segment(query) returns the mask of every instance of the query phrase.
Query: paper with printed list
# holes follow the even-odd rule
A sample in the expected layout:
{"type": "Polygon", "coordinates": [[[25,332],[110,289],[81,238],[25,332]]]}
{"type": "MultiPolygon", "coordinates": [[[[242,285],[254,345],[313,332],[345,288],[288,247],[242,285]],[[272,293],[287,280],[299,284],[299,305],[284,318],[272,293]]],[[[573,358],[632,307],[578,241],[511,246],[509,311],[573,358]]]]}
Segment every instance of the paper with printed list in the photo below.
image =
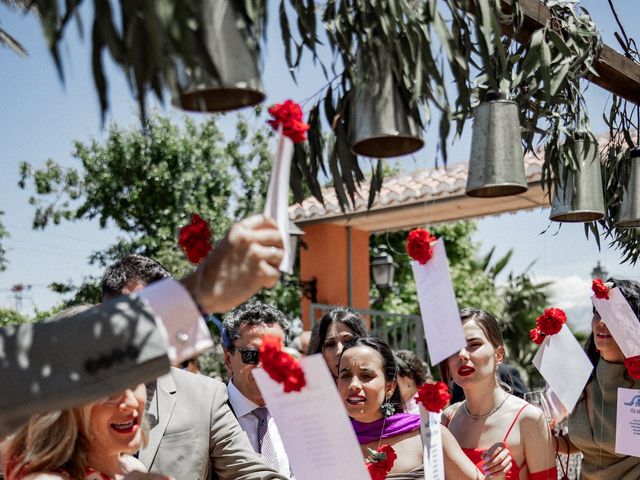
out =
{"type": "Polygon", "coordinates": [[[432,244],[432,258],[423,265],[416,261],[410,262],[412,266],[428,350],[430,364],[434,366],[457,352],[467,344],[463,331],[459,311],[450,277],[447,257],[443,240],[440,238],[432,244]]]}
{"type": "Polygon", "coordinates": [[[444,469],[444,462],[441,429],[441,414],[427,411],[421,404],[420,408],[421,424],[421,434],[423,446],[423,460],[425,480],[445,480],[444,469]]]}
{"type": "Polygon", "coordinates": [[[339,396],[335,383],[322,356],[318,354],[301,358],[300,364],[305,373],[306,385],[300,392],[284,393],[282,385],[271,379],[262,368],[253,369],[253,374],[268,409],[275,421],[289,459],[292,472],[297,480],[318,480],[335,479],[370,480],[363,455],[342,401],[339,396]]]}
{"type": "Polygon", "coordinates": [[[636,457],[640,457],[640,390],[636,389],[618,388],[617,401],[616,426],[616,435],[615,452],[621,455],[628,455],[636,457]]]}
{"type": "Polygon", "coordinates": [[[283,273],[293,274],[293,269],[294,253],[291,251],[289,239],[289,216],[288,212],[289,200],[289,183],[292,157],[294,146],[292,140],[281,133],[282,126],[279,131],[279,139],[276,153],[274,159],[271,176],[265,203],[264,214],[270,216],[276,221],[279,231],[282,236],[284,245],[284,255],[279,268],[283,273]]]}
{"type": "Polygon", "coordinates": [[[592,302],[605,324],[626,358],[640,355],[640,324],[635,314],[619,289],[616,287],[609,290],[609,299],[599,299],[592,296],[592,302]]]}
{"type": "Polygon", "coordinates": [[[532,362],[556,395],[567,411],[571,412],[580,396],[593,370],[593,366],[579,343],[565,323],[557,334],[546,336],[533,359],[532,362]]]}

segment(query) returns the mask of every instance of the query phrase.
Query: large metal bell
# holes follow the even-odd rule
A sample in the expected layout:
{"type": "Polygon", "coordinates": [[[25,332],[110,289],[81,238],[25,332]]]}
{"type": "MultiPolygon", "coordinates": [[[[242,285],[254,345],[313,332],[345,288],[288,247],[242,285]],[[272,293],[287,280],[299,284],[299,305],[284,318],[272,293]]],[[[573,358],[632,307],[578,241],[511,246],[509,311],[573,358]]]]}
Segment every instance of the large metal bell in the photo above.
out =
{"type": "Polygon", "coordinates": [[[629,228],[640,227],[640,147],[636,147],[631,150],[629,155],[630,167],[630,172],[627,184],[624,189],[624,193],[617,220],[615,222],[616,228],[629,228]]]}
{"type": "Polygon", "coordinates": [[[200,25],[202,26],[205,44],[219,78],[213,78],[205,67],[190,68],[186,67],[179,69],[178,76],[179,92],[173,101],[180,108],[191,111],[214,112],[227,111],[258,104],[265,99],[257,63],[258,57],[256,48],[249,45],[248,40],[238,26],[239,18],[229,0],[208,0],[195,3],[200,7],[200,25]]]}
{"type": "MultiPolygon", "coordinates": [[[[378,158],[396,157],[409,154],[421,149],[424,143],[421,137],[421,129],[418,111],[416,107],[411,108],[401,94],[395,80],[387,54],[380,54],[378,64],[371,66],[372,74],[366,77],[363,74],[354,87],[353,116],[351,129],[352,147],[352,152],[357,155],[378,158]]],[[[359,72],[363,72],[364,60],[359,54],[358,58],[359,72]]]]}
{"type": "Polygon", "coordinates": [[[590,222],[602,219],[604,215],[604,204],[603,187],[601,177],[601,167],[597,143],[586,139],[571,140],[579,167],[579,171],[570,171],[565,173],[562,162],[559,171],[559,175],[549,220],[561,222],[590,222]]]}
{"type": "Polygon", "coordinates": [[[497,197],[520,194],[528,190],[524,164],[524,155],[521,140],[520,126],[517,103],[499,98],[483,102],[475,109],[466,191],[466,195],[474,197],[497,197]]]}

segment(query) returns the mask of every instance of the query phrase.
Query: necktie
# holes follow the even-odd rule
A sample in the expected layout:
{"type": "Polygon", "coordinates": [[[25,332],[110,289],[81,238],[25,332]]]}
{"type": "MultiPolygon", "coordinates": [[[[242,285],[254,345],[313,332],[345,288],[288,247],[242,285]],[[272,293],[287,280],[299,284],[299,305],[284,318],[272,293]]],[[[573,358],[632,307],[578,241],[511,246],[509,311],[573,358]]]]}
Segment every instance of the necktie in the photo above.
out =
{"type": "Polygon", "coordinates": [[[277,472],[279,469],[279,465],[274,446],[268,432],[268,424],[269,414],[266,407],[260,407],[255,409],[252,413],[258,420],[258,425],[257,432],[259,452],[263,455],[268,465],[275,469],[277,472]]]}

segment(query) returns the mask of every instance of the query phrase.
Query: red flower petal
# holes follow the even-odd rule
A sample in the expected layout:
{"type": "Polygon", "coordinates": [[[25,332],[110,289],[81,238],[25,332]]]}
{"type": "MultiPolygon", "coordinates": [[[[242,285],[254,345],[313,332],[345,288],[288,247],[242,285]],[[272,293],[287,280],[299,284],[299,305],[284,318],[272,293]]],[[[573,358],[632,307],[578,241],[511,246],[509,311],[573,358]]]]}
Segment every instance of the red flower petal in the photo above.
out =
{"type": "Polygon", "coordinates": [[[397,458],[397,455],[394,449],[389,445],[386,444],[379,447],[375,453],[375,456],[367,459],[366,465],[372,480],[385,480],[388,474],[391,470],[397,458]],[[383,457],[383,459],[376,459],[375,457],[383,457]]]}
{"type": "Polygon", "coordinates": [[[208,224],[198,213],[193,213],[191,223],[181,228],[179,232],[178,243],[180,247],[184,250],[190,262],[196,264],[203,260],[212,249],[211,242],[211,232],[208,224]]]}
{"type": "Polygon", "coordinates": [[[545,335],[553,335],[558,333],[566,322],[566,315],[563,310],[556,308],[548,308],[536,320],[536,325],[539,331],[545,335]]]}
{"type": "Polygon", "coordinates": [[[300,391],[306,384],[304,373],[298,361],[294,358],[282,350],[282,342],[279,337],[271,336],[265,336],[260,347],[260,356],[262,367],[274,381],[283,384],[285,393],[293,391],[300,391]]]}
{"type": "Polygon", "coordinates": [[[640,356],[636,356],[632,357],[624,359],[624,365],[626,369],[628,374],[632,379],[636,380],[640,380],[640,356]]]}
{"type": "Polygon", "coordinates": [[[605,284],[602,279],[593,279],[592,286],[592,290],[594,293],[596,298],[601,299],[609,299],[609,293],[610,289],[605,284]]]}
{"type": "Polygon", "coordinates": [[[425,229],[414,229],[409,233],[406,248],[409,256],[421,264],[425,264],[432,256],[432,250],[431,243],[437,239],[435,236],[431,235],[429,231],[425,229]]]}
{"type": "Polygon", "coordinates": [[[281,125],[283,135],[289,137],[295,143],[300,143],[306,141],[306,133],[310,127],[303,119],[303,113],[300,105],[290,100],[286,100],[285,102],[271,106],[267,111],[274,118],[266,122],[277,131],[281,125]]]}
{"type": "Polygon", "coordinates": [[[445,383],[441,381],[433,383],[426,383],[419,387],[416,397],[416,402],[422,404],[426,410],[433,412],[441,412],[451,399],[449,389],[445,383]]]}
{"type": "Polygon", "coordinates": [[[537,327],[530,330],[529,335],[530,339],[536,344],[538,345],[542,344],[545,338],[545,336],[537,327]]]}

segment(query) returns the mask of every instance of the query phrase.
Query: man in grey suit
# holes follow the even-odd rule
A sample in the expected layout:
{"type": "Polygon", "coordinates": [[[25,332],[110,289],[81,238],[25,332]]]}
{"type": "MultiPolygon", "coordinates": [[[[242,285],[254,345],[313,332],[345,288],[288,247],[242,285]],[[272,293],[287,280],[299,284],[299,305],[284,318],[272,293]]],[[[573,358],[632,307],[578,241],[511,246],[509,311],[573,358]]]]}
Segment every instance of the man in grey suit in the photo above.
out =
{"type": "Polygon", "coordinates": [[[273,220],[259,215],[238,222],[195,271],[179,281],[165,280],[136,294],[120,298],[64,320],[49,323],[0,328],[0,384],[3,392],[0,396],[0,439],[27,420],[30,415],[83,404],[169,372],[169,358],[178,360],[205,344],[199,336],[198,321],[202,318],[185,317],[185,312],[198,314],[197,303],[203,311],[229,311],[261,288],[273,286],[279,279],[278,266],[283,256],[281,236],[273,220]]]}
{"type": "MultiPolygon", "coordinates": [[[[151,426],[148,445],[139,453],[139,458],[151,472],[170,474],[178,480],[207,479],[211,478],[236,479],[283,478],[265,464],[260,456],[255,453],[227,404],[227,393],[224,384],[216,380],[172,367],[170,373],[147,385],[151,399],[148,411],[151,426]]],[[[107,269],[102,278],[103,300],[109,300],[120,295],[139,291],[149,284],[168,278],[170,274],[161,264],[150,258],[134,254],[125,257],[107,269]]]]}
{"type": "Polygon", "coordinates": [[[282,312],[271,306],[256,301],[239,307],[226,317],[224,324],[223,344],[225,352],[225,362],[231,377],[228,386],[230,405],[242,428],[247,434],[253,448],[264,456],[267,463],[289,478],[293,478],[290,467],[289,460],[276,424],[265,406],[264,400],[252,373],[253,369],[260,366],[259,346],[266,335],[280,337],[285,345],[289,341],[290,324],[282,312]]]}

